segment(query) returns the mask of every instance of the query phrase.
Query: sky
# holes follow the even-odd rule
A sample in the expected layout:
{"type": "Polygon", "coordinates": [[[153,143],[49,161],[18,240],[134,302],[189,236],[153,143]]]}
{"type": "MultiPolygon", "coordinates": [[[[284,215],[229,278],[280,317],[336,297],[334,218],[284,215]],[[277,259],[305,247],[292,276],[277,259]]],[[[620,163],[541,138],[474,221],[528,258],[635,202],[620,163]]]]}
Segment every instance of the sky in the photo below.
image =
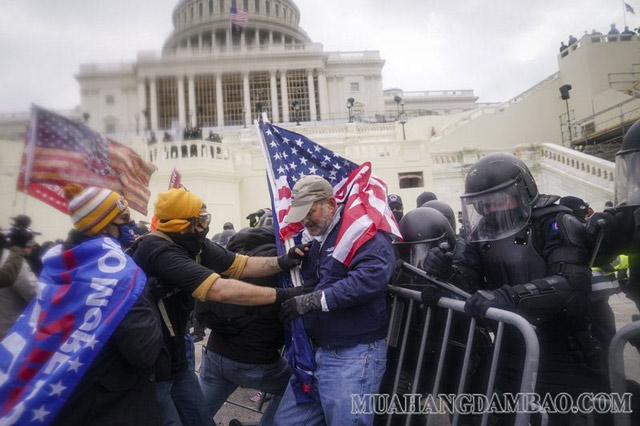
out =
{"type": "MultiPolygon", "coordinates": [[[[557,54],[561,40],[566,42],[570,33],[580,39],[585,30],[597,29],[605,34],[613,22],[621,31],[624,25],[623,2],[618,0],[324,0],[296,0],[301,13],[301,26],[314,42],[321,42],[327,51],[377,50],[386,61],[383,71],[383,88],[397,87],[407,91],[473,89],[480,102],[496,102],[507,101],[557,71],[557,54]]],[[[78,71],[80,64],[134,62],[138,51],[159,50],[172,29],[171,13],[178,0],[3,0],[0,16],[0,113],[25,112],[33,102],[52,109],[70,109],[80,104],[80,92],[74,76],[78,71]]],[[[640,26],[640,0],[626,0],[639,15],[626,14],[627,24],[631,29],[640,26]]]]}

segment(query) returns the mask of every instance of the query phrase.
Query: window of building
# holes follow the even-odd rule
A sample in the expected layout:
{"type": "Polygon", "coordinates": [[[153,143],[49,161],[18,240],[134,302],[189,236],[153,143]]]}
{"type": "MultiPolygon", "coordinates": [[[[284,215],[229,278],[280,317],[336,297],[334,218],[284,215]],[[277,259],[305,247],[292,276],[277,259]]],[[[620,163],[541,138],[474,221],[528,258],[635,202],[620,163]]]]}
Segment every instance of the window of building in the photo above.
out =
{"type": "Polygon", "coordinates": [[[164,78],[158,78],[156,83],[158,111],[158,125],[160,129],[170,129],[172,126],[172,121],[178,120],[178,99],[177,80],[173,77],[166,77],[164,78]]]}
{"type": "Polygon", "coordinates": [[[310,109],[308,83],[307,73],[306,70],[293,70],[287,72],[287,86],[289,97],[290,119],[292,122],[296,121],[296,113],[298,119],[301,121],[310,121],[310,109]],[[297,101],[300,108],[297,112],[293,108],[293,101],[297,101]]]}
{"type": "Polygon", "coordinates": [[[243,9],[244,11],[248,11],[249,7],[249,0],[243,0],[243,9]]]}
{"type": "Polygon", "coordinates": [[[398,173],[399,182],[399,186],[401,189],[406,188],[413,188],[424,187],[423,172],[414,172],[398,173]]]}
{"type": "Polygon", "coordinates": [[[201,2],[199,5],[199,17],[202,18],[204,14],[204,6],[201,2]]]}
{"type": "Polygon", "coordinates": [[[279,6],[276,2],[275,7],[275,14],[278,18],[279,16],[279,6]]]}
{"type": "Polygon", "coordinates": [[[225,12],[225,8],[224,1],[226,0],[220,0],[220,9],[219,7],[220,13],[224,13],[225,12]]]}
{"type": "Polygon", "coordinates": [[[192,5],[190,8],[190,20],[193,20],[194,18],[194,9],[192,5]]]}
{"type": "Polygon", "coordinates": [[[271,2],[267,1],[265,3],[265,11],[266,15],[270,15],[270,3],[271,2]]]}
{"type": "Polygon", "coordinates": [[[213,0],[209,0],[209,14],[213,14],[214,12],[214,2],[213,0]]]}
{"type": "Polygon", "coordinates": [[[201,108],[198,120],[201,126],[216,126],[217,122],[216,88],[216,76],[212,74],[210,75],[195,75],[195,95],[196,105],[201,108]]]}
{"type": "Polygon", "coordinates": [[[242,75],[238,74],[227,74],[222,76],[222,84],[223,100],[225,125],[242,125],[244,122],[243,107],[243,82],[242,75]]]}
{"type": "Polygon", "coordinates": [[[231,3],[231,7],[233,8],[237,8],[237,2],[236,0],[232,0],[231,3]]]}
{"type": "Polygon", "coordinates": [[[116,123],[114,122],[109,122],[105,123],[105,133],[110,134],[112,134],[116,132],[116,123]]]}
{"type": "Polygon", "coordinates": [[[115,103],[115,99],[113,95],[108,95],[105,97],[105,101],[107,105],[113,105],[115,103]]]}
{"type": "Polygon", "coordinates": [[[271,108],[270,77],[268,72],[257,72],[249,74],[249,81],[251,109],[252,117],[254,118],[260,116],[261,112],[266,112],[268,117],[272,117],[271,108]]]}
{"type": "Polygon", "coordinates": [[[260,12],[260,0],[255,0],[255,12],[258,13],[260,12]]]}
{"type": "Polygon", "coordinates": [[[351,91],[354,92],[358,92],[360,91],[359,84],[358,82],[352,82],[351,84],[350,82],[351,91]]]}

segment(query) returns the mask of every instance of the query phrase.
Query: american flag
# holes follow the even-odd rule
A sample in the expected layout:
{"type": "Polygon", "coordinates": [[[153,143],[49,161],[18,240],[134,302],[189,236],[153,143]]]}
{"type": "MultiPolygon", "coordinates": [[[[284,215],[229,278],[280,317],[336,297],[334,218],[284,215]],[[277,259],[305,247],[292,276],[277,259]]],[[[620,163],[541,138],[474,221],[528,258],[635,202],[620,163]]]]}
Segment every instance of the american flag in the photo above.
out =
{"type": "Polygon", "coordinates": [[[371,174],[371,166],[368,162],[359,166],[299,134],[274,126],[269,123],[262,123],[260,127],[268,169],[269,181],[274,200],[275,216],[278,223],[280,238],[285,240],[293,237],[303,229],[302,223],[289,224],[284,220],[291,207],[291,189],[297,181],[306,175],[318,175],[324,177],[333,187],[337,202],[344,205],[342,222],[335,248],[332,256],[348,266],[358,248],[375,235],[378,230],[384,231],[400,237],[398,226],[387,204],[387,189],[385,183],[371,174]]]}
{"type": "Polygon", "coordinates": [[[232,26],[238,29],[242,29],[242,28],[248,21],[248,14],[246,11],[232,7],[230,10],[230,18],[232,26]]]}
{"type": "Polygon", "coordinates": [[[131,149],[107,138],[93,131],[86,126],[34,105],[32,109],[30,125],[18,180],[18,190],[24,191],[64,211],[60,197],[61,187],[68,183],[109,188],[122,194],[127,200],[132,208],[146,215],[150,192],[148,187],[151,174],[156,170],[155,166],[143,160],[131,149]]]}

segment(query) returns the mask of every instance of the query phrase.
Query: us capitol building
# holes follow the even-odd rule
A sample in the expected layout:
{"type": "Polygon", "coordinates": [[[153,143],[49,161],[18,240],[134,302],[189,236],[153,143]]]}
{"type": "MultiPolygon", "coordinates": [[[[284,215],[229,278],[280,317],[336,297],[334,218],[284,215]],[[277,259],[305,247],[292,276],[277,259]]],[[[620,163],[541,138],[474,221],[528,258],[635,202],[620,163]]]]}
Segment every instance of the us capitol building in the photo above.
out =
{"type": "MultiPolygon", "coordinates": [[[[558,71],[514,98],[498,103],[482,104],[470,89],[406,92],[398,88],[383,88],[384,60],[377,51],[327,52],[300,27],[300,10],[291,0],[180,0],[172,12],[173,29],[160,52],[140,52],[134,64],[83,64],[76,75],[81,95],[81,106],[61,114],[76,120],[85,120],[91,128],[131,147],[159,168],[152,178],[150,208],[158,192],[166,190],[174,166],[182,173],[184,186],[202,196],[213,215],[212,232],[220,232],[223,222],[232,221],[238,229],[247,225],[246,214],[269,205],[264,162],[254,121],[265,112],[272,122],[302,134],[357,163],[372,161],[374,173],[386,181],[390,192],[402,195],[406,211],[414,207],[417,194],[431,190],[458,211],[466,169],[480,157],[490,152],[507,151],[519,156],[530,166],[543,192],[582,197],[597,209],[613,198],[613,154],[620,144],[622,132],[640,116],[640,41],[636,35],[624,39],[585,35],[575,45],[557,55],[558,71]],[[234,7],[248,12],[242,31],[232,29],[229,10],[234,7]],[[181,140],[185,128],[202,128],[202,139],[181,140]]],[[[43,233],[42,240],[63,237],[70,226],[69,218],[31,197],[26,201],[14,191],[23,145],[27,113],[0,115],[0,199],[7,208],[0,212],[0,225],[9,224],[9,217],[24,210],[34,218],[34,227],[43,233]]]]}

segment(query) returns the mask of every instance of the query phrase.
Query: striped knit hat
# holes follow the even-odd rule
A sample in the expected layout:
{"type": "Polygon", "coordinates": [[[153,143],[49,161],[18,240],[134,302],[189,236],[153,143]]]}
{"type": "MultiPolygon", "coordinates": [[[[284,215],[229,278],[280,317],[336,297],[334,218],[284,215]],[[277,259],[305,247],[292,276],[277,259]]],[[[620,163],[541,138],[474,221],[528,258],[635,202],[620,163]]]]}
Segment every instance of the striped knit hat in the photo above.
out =
{"type": "Polygon", "coordinates": [[[94,187],[89,187],[84,189],[78,185],[70,184],[64,188],[65,196],[69,202],[69,213],[75,228],[79,231],[87,234],[94,235],[98,233],[110,223],[122,212],[128,207],[127,201],[119,194],[112,190],[94,187]]]}

